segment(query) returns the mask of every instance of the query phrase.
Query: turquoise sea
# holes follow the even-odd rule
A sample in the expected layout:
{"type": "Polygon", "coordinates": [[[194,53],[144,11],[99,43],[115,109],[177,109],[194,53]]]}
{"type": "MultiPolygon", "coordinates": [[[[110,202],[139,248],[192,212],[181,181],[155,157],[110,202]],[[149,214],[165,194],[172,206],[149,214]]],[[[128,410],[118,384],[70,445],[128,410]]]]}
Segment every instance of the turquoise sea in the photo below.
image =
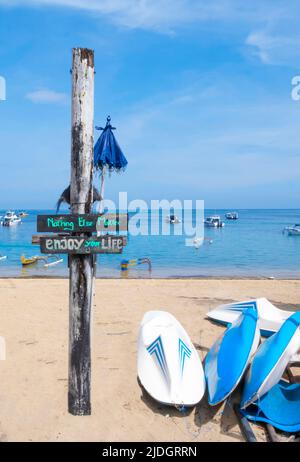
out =
{"type": "MultiPolygon", "coordinates": [[[[207,276],[232,277],[257,277],[296,278],[300,277],[300,236],[288,236],[282,232],[284,227],[300,222],[300,210],[265,210],[259,209],[239,210],[239,220],[235,221],[225,220],[224,215],[228,210],[215,210],[205,210],[205,216],[212,214],[220,214],[226,223],[225,227],[219,229],[205,228],[205,236],[213,241],[210,244],[208,240],[198,249],[184,245],[186,236],[169,235],[147,236],[129,236],[127,246],[123,249],[123,254],[115,255],[98,255],[97,277],[203,277],[207,276]],[[148,271],[146,265],[132,267],[127,274],[122,274],[120,270],[121,259],[132,259],[146,257],[151,258],[152,266],[152,273],[148,271]]],[[[39,253],[39,246],[31,245],[31,236],[36,233],[36,214],[49,214],[54,212],[50,210],[27,210],[29,216],[23,219],[22,224],[9,228],[0,226],[0,254],[8,256],[6,260],[0,261],[0,277],[68,276],[67,259],[64,255],[64,262],[54,267],[44,268],[42,262],[30,267],[22,268],[20,261],[21,253],[28,257],[39,253]]],[[[163,219],[158,216],[152,216],[153,221],[163,219]]],[[[149,216],[145,213],[145,221],[150,220],[149,216]]],[[[1,210],[0,215],[5,214],[5,210],[1,210]]]]}

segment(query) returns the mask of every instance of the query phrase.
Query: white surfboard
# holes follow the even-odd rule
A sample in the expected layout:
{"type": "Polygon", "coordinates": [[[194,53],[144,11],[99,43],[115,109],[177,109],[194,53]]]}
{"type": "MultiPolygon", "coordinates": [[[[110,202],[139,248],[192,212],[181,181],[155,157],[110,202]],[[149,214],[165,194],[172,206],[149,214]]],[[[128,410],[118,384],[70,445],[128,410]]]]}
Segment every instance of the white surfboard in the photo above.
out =
{"type": "Polygon", "coordinates": [[[289,311],[281,310],[276,307],[269,301],[265,298],[259,298],[257,299],[229,304],[221,305],[207,313],[207,317],[215,321],[225,324],[230,324],[238,318],[241,312],[245,311],[248,307],[256,306],[259,319],[258,318],[259,327],[263,336],[269,336],[278,331],[287,318],[291,316],[295,312],[289,311]]]}
{"type": "Polygon", "coordinates": [[[137,366],[139,379],[143,387],[154,399],[162,403],[178,407],[185,406],[194,406],[200,401],[204,394],[205,390],[205,380],[203,368],[199,356],[188,335],[182,326],[170,313],[163,311],[149,311],[144,316],[141,323],[138,340],[138,359],[137,366]]]}
{"type": "MultiPolygon", "coordinates": [[[[263,297],[256,299],[229,304],[221,305],[207,313],[206,316],[210,319],[225,325],[229,325],[235,322],[238,318],[241,312],[243,312],[249,308],[256,307],[258,314],[258,324],[262,337],[268,337],[279,331],[284,322],[296,312],[291,311],[281,310],[274,306],[270,301],[263,297]]],[[[300,362],[300,355],[297,354],[292,356],[290,360],[292,362],[300,362]]]]}

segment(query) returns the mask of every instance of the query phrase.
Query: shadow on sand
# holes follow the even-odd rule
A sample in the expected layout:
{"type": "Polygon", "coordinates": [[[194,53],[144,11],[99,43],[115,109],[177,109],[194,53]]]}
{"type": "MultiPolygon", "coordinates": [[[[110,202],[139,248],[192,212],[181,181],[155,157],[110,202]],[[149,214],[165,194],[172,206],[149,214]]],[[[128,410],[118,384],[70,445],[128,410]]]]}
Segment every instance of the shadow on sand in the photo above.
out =
{"type": "Polygon", "coordinates": [[[239,431],[238,424],[231,402],[227,400],[226,405],[222,404],[213,407],[209,406],[206,393],[199,404],[194,407],[184,408],[184,410],[180,410],[173,407],[158,402],[149,395],[140,382],[139,378],[137,376],[137,382],[141,390],[141,399],[148,408],[153,412],[162,416],[171,418],[179,418],[183,419],[185,426],[184,432],[193,440],[197,439],[200,435],[202,440],[205,434],[208,434],[212,430],[216,432],[218,426],[220,433],[235,439],[237,441],[245,441],[242,435],[239,431]],[[191,422],[191,419],[186,420],[193,412],[195,409],[194,422],[191,422]],[[233,430],[234,428],[238,430],[233,430]]]}

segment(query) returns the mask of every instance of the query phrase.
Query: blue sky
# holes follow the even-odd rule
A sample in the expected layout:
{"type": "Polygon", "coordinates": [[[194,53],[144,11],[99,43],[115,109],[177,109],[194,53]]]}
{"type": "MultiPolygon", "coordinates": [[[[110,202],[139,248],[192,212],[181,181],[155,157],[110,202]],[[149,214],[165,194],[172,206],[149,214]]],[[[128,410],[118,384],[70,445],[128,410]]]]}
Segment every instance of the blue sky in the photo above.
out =
{"type": "Polygon", "coordinates": [[[44,208],[53,207],[59,194],[70,181],[70,84],[71,48],[79,46],[93,48],[95,52],[95,125],[103,125],[109,113],[117,130],[115,134],[129,162],[127,171],[108,180],[106,190],[107,197],[115,200],[119,191],[127,191],[130,199],[204,199],[206,207],[245,208],[299,208],[300,184],[300,103],[291,99],[291,79],[300,73],[300,35],[297,22],[300,11],[299,2],[270,0],[253,0],[247,3],[242,0],[113,0],[0,0],[0,75],[6,77],[7,99],[0,102],[0,208],[44,208]]]}

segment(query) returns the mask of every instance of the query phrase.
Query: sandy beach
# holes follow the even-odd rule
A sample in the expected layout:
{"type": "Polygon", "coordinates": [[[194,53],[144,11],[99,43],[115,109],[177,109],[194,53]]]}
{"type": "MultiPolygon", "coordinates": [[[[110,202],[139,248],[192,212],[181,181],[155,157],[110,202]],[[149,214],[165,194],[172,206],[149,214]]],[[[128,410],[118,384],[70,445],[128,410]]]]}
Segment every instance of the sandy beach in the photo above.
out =
{"type": "MultiPolygon", "coordinates": [[[[0,335],[6,339],[6,361],[0,361],[0,441],[198,441],[243,441],[235,416],[229,407],[209,408],[205,399],[195,408],[182,416],[177,410],[160,405],[143,393],[137,381],[136,368],[136,342],[139,325],[144,312],[153,309],[164,309],[175,315],[188,332],[202,359],[215,340],[224,328],[205,319],[206,312],[220,304],[264,296],[280,308],[297,310],[300,297],[300,280],[222,280],[213,279],[125,280],[96,280],[92,330],[92,417],[74,417],[67,413],[68,304],[68,279],[0,279],[0,335]]],[[[258,440],[265,440],[264,430],[255,425],[255,432],[258,440]]]]}

